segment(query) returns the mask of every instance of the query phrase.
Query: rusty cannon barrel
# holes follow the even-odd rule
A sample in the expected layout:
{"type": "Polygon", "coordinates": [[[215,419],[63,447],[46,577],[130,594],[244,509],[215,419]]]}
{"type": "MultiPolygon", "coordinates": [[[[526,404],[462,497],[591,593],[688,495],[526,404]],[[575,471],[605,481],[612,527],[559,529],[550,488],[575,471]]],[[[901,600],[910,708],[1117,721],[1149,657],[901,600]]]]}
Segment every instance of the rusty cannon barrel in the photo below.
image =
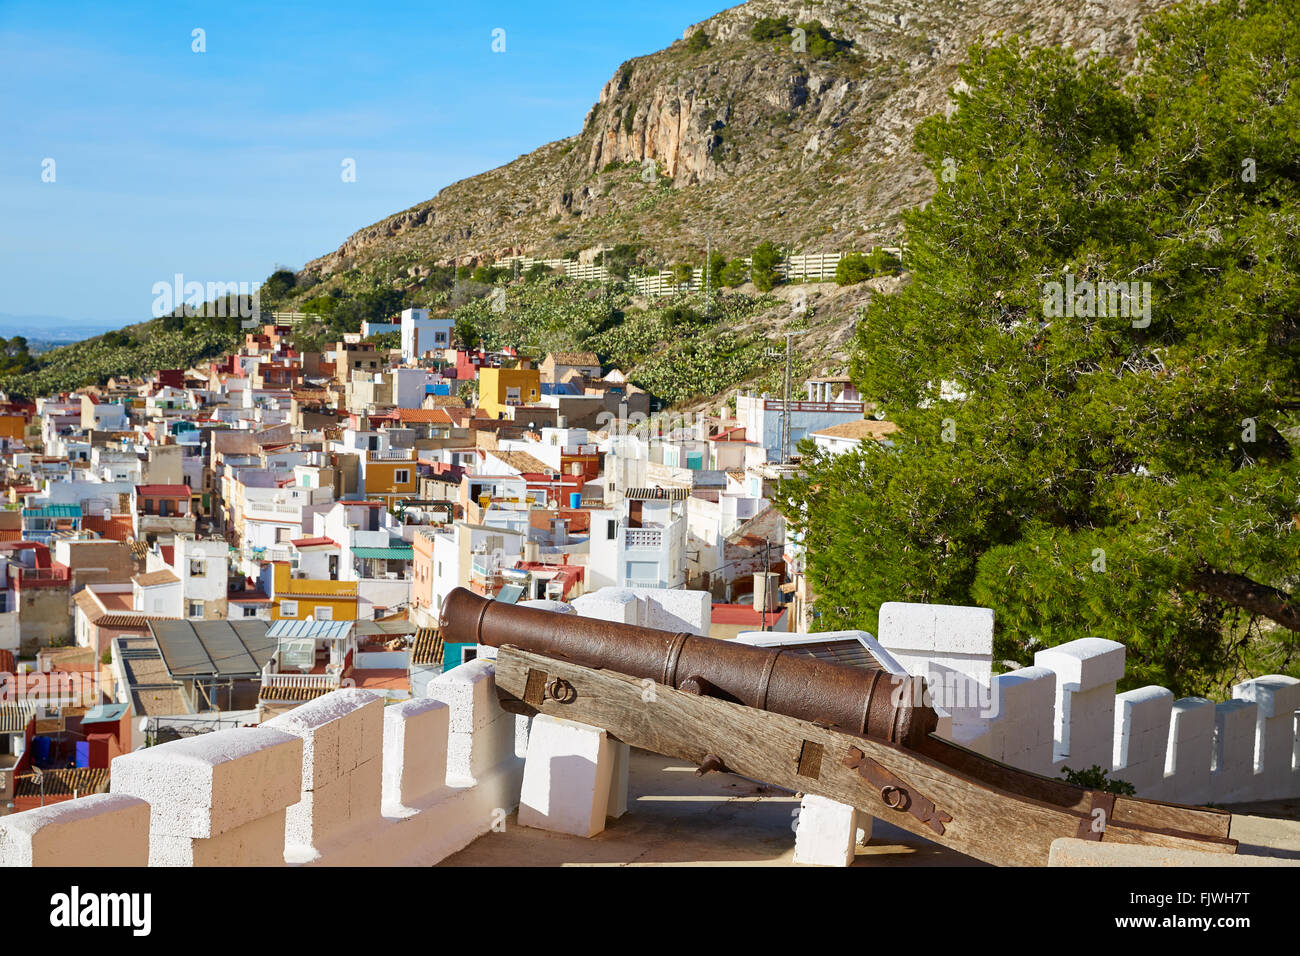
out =
{"type": "Polygon", "coordinates": [[[510,605],[457,588],[444,599],[439,626],[445,642],[507,646],[593,668],[606,669],[637,678],[648,678],[663,685],[841,729],[916,749],[937,725],[937,714],[923,703],[924,679],[825,661],[788,649],[763,647],[510,605]]]}

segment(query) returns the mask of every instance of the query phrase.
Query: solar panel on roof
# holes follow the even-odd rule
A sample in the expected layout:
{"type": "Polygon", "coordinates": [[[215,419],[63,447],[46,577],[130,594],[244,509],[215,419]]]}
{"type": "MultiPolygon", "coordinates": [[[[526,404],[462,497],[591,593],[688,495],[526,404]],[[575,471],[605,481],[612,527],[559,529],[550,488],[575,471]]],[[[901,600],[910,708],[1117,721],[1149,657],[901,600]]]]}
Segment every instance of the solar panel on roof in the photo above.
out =
{"type": "Polygon", "coordinates": [[[150,621],[149,625],[169,673],[174,678],[221,676],[229,678],[257,676],[275,650],[276,640],[266,636],[266,621],[240,621],[233,625],[225,620],[207,621],[150,621]]]}
{"type": "Polygon", "coordinates": [[[860,641],[849,639],[816,643],[794,644],[786,647],[787,652],[799,653],[819,659],[874,670],[881,670],[881,666],[860,641]]]}
{"type": "Polygon", "coordinates": [[[188,621],[150,621],[149,625],[157,643],[168,672],[174,677],[192,676],[215,673],[212,663],[188,621]]]}
{"type": "Polygon", "coordinates": [[[494,599],[505,604],[515,604],[523,594],[525,588],[521,585],[513,584],[508,584],[503,586],[494,599]]]}
{"type": "Polygon", "coordinates": [[[229,622],[221,620],[196,622],[192,625],[199,640],[211,661],[217,675],[224,677],[258,674],[260,666],[256,664],[240,636],[229,622]]]}

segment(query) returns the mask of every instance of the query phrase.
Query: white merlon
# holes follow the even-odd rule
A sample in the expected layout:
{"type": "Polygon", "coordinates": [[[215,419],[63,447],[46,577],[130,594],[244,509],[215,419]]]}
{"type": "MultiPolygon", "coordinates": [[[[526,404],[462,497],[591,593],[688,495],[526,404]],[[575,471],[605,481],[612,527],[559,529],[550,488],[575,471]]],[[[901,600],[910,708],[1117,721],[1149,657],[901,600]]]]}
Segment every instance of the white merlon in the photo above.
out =
{"type": "Polygon", "coordinates": [[[283,818],[285,810],[297,800],[303,762],[303,743],[296,737],[267,726],[218,731],[115,757],[111,769],[111,792],[143,798],[150,806],[150,865],[192,865],[205,850],[195,846],[198,842],[222,840],[223,856],[232,865],[264,865],[281,861],[281,855],[256,842],[246,842],[239,830],[272,815],[283,818]]]}
{"type": "Polygon", "coordinates": [[[1220,803],[1249,799],[1253,792],[1254,762],[1254,745],[1256,736],[1257,706],[1255,702],[1236,699],[1215,704],[1215,731],[1212,769],[1210,779],[1211,800],[1220,803]]]}
{"type": "Polygon", "coordinates": [[[1034,665],[1047,668],[1056,673],[1054,761],[1081,771],[1095,765],[1112,770],[1115,697],[1115,683],[1124,676],[1125,645],[1099,638],[1085,638],[1035,653],[1034,665]]]}
{"type": "Polygon", "coordinates": [[[999,760],[1033,772],[1050,773],[1052,768],[1056,682],[1056,676],[1047,668],[1032,666],[994,677],[991,698],[993,714],[989,724],[989,740],[987,754],[999,760]]]}
{"type": "Polygon", "coordinates": [[[384,735],[382,805],[385,816],[407,816],[417,812],[417,808],[430,802],[446,789],[447,748],[437,745],[449,737],[450,709],[444,702],[428,698],[390,705],[384,709],[384,735]]]}
{"type": "Polygon", "coordinates": [[[1209,786],[1214,742],[1215,708],[1213,701],[1198,697],[1176,699],[1172,706],[1164,780],[1152,793],[1163,799],[1192,804],[1201,804],[1209,799],[1209,786]]]}
{"type": "Polygon", "coordinates": [[[66,866],[74,864],[80,867],[126,866],[146,866],[149,860],[149,804],[141,799],[121,794],[99,794],[42,807],[0,818],[0,866],[66,866]]]}
{"type": "Polygon", "coordinates": [[[1058,682],[1072,691],[1084,692],[1117,682],[1123,678],[1125,667],[1125,648],[1123,644],[1105,639],[1088,637],[1036,652],[1034,662],[1036,666],[1046,667],[1056,673],[1058,682]]]}
{"type": "Polygon", "coordinates": [[[382,786],[383,697],[379,694],[352,688],[329,693],[261,725],[300,737],[304,745],[299,800],[287,809],[285,859],[291,862],[304,862],[320,858],[329,842],[343,838],[349,831],[374,825],[380,815],[382,786]]]}
{"type": "Polygon", "coordinates": [[[708,636],[711,621],[712,601],[710,592],[677,588],[651,588],[607,586],[574,599],[570,604],[580,616],[621,623],[632,624],[677,632],[683,631],[702,636],[708,636]]]}
{"type": "Polygon", "coordinates": [[[429,698],[447,703],[451,715],[447,759],[448,784],[458,787],[472,787],[480,776],[491,771],[501,763],[503,755],[521,758],[527,745],[527,718],[510,714],[501,708],[494,683],[495,663],[487,659],[475,659],[441,675],[428,685],[429,698]]]}
{"type": "Polygon", "coordinates": [[[615,743],[603,729],[539,713],[533,720],[519,803],[518,822],[522,825],[584,837],[594,836],[605,828],[611,793],[617,789],[612,780],[620,762],[614,753],[615,743]]]}
{"type": "Polygon", "coordinates": [[[1144,791],[1163,782],[1174,697],[1168,689],[1156,686],[1148,686],[1116,695],[1114,719],[1114,750],[1112,764],[1115,774],[1144,791]]]}
{"type": "Polygon", "coordinates": [[[1300,768],[1300,737],[1297,717],[1300,710],[1300,680],[1282,675],[1267,675],[1235,685],[1233,689],[1234,698],[1254,702],[1257,706],[1255,753],[1256,792],[1254,799],[1273,799],[1290,796],[1289,781],[1300,768]]]}

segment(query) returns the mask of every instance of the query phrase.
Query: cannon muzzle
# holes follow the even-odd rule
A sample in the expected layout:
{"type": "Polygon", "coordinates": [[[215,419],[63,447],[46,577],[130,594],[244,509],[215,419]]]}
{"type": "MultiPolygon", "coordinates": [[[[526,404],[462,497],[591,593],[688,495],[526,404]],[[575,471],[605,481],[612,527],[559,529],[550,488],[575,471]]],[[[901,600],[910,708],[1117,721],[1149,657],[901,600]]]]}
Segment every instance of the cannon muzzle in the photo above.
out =
{"type": "Polygon", "coordinates": [[[857,733],[915,749],[937,726],[937,714],[924,703],[924,679],[822,660],[789,648],[764,648],[740,643],[509,605],[457,587],[444,600],[439,624],[444,642],[476,643],[497,647],[511,645],[525,651],[638,678],[648,678],[663,685],[857,733]]]}

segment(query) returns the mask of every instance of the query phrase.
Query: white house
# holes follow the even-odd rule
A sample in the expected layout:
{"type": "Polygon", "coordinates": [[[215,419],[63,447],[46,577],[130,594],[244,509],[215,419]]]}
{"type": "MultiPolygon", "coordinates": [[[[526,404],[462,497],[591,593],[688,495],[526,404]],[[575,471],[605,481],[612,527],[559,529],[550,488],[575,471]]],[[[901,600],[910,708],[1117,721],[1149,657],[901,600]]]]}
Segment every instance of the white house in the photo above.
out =
{"type": "Polygon", "coordinates": [[[167,567],[158,571],[135,575],[132,579],[133,585],[133,609],[141,613],[176,618],[185,618],[183,587],[180,578],[167,567]]]}
{"type": "Polygon", "coordinates": [[[181,580],[184,605],[184,617],[192,619],[214,619],[227,617],[229,546],[225,540],[205,540],[179,534],[174,541],[172,571],[181,580]]]}
{"type": "Polygon", "coordinates": [[[736,416],[744,427],[747,439],[763,446],[768,460],[780,460],[782,456],[782,434],[784,425],[788,422],[788,451],[793,455],[799,442],[813,432],[843,423],[863,419],[865,406],[851,386],[846,383],[836,396],[834,389],[839,380],[813,380],[807,383],[808,398],[787,403],[780,399],[770,398],[766,393],[762,396],[738,395],[736,416]]]}
{"type": "Polygon", "coordinates": [[[876,440],[887,446],[893,444],[887,436],[897,431],[897,425],[893,422],[863,419],[844,422],[821,429],[811,433],[811,438],[817,447],[830,453],[837,455],[855,450],[865,440],[876,440]]]}
{"type": "Polygon", "coordinates": [[[591,589],[608,586],[629,587],[676,588],[685,584],[687,566],[686,545],[688,491],[684,489],[643,488],[628,490],[616,508],[591,511],[590,556],[591,589]]]}
{"type": "Polygon", "coordinates": [[[449,318],[431,319],[427,309],[407,308],[401,314],[401,349],[404,360],[409,362],[417,360],[431,353],[440,353],[451,345],[455,321],[449,318]]]}

